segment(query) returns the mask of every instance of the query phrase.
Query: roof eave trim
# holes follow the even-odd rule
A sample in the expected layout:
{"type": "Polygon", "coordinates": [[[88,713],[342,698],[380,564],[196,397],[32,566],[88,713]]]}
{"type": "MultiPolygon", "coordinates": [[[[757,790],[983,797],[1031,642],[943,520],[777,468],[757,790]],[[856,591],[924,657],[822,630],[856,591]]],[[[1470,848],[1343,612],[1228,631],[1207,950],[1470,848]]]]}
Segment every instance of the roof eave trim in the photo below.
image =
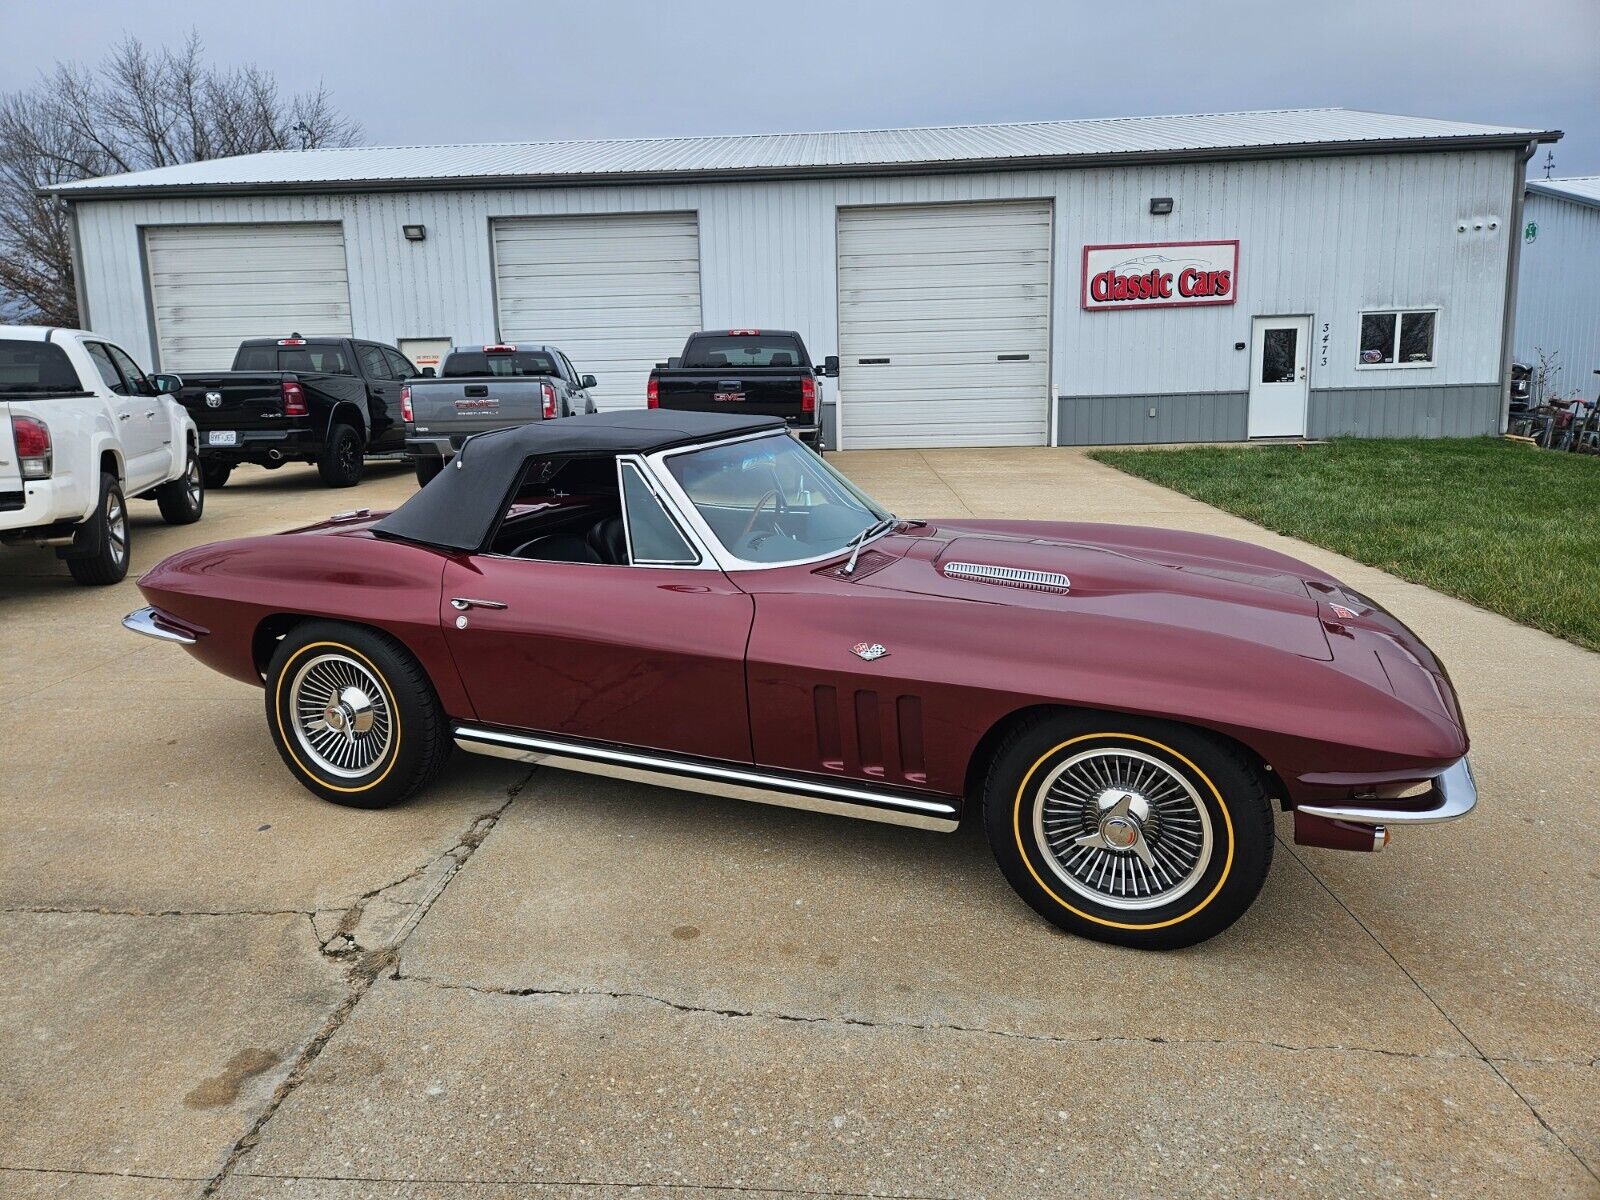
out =
{"type": "Polygon", "coordinates": [[[399,179],[160,184],[154,185],[69,186],[39,190],[66,200],[189,195],[330,194],[357,192],[384,192],[677,183],[689,181],[731,182],[1027,171],[1176,162],[1229,161],[1490,149],[1521,149],[1531,143],[1553,143],[1563,136],[1559,130],[1457,136],[1298,143],[1283,145],[1144,151],[1104,151],[1080,154],[885,163],[731,168],[685,168],[629,172],[581,172],[511,176],[442,176],[399,179]]]}
{"type": "Polygon", "coordinates": [[[1600,209],[1600,197],[1580,195],[1543,184],[1537,181],[1529,181],[1526,186],[1527,193],[1588,207],[1600,209]]]}

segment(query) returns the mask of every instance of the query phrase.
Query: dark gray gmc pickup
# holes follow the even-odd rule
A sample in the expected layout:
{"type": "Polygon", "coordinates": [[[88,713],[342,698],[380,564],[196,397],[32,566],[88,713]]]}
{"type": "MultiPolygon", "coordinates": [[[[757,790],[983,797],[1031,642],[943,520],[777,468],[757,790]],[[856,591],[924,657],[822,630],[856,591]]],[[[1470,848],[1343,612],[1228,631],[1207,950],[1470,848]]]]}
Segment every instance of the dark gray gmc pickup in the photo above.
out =
{"type": "Polygon", "coordinates": [[[590,391],[597,383],[592,375],[579,375],[565,355],[554,346],[522,343],[456,347],[444,359],[437,379],[412,380],[401,394],[401,408],[407,431],[405,446],[414,458],[419,485],[428,483],[454,455],[465,439],[476,433],[596,411],[590,391]]]}
{"type": "Polygon", "coordinates": [[[827,356],[822,366],[815,366],[798,332],[783,330],[734,329],[693,333],[680,356],[655,367],[647,382],[647,403],[650,408],[782,417],[803,442],[822,451],[821,390],[820,379],[838,377],[838,356],[827,356]]]}

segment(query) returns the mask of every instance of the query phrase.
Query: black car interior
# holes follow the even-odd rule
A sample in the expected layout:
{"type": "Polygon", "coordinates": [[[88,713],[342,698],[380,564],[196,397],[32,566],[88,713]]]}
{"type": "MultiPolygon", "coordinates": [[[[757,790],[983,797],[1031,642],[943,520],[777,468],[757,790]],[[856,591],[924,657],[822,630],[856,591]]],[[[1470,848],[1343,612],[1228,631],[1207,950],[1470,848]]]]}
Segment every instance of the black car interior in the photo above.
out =
{"type": "Polygon", "coordinates": [[[615,458],[611,456],[563,457],[532,459],[490,545],[491,552],[529,560],[624,565],[629,563],[615,458]]]}

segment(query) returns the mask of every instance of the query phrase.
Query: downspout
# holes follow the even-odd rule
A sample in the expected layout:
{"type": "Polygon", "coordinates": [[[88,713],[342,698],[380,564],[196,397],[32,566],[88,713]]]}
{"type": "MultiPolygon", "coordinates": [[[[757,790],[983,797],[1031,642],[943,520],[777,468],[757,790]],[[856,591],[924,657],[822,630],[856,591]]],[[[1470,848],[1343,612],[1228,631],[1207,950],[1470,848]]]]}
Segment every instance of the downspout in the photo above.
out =
{"type": "Polygon", "coordinates": [[[1536,152],[1539,141],[1530,141],[1516,158],[1511,220],[1508,229],[1510,240],[1508,252],[1500,364],[1501,403],[1498,427],[1501,435],[1508,431],[1512,365],[1513,361],[1520,252],[1523,236],[1523,219],[1526,189],[1526,165],[1536,152]]]}
{"type": "Polygon", "coordinates": [[[70,201],[66,201],[57,196],[55,201],[65,205],[68,219],[69,249],[78,319],[76,327],[86,330],[91,328],[87,296],[84,277],[84,262],[81,245],[77,206],[70,201]]]}

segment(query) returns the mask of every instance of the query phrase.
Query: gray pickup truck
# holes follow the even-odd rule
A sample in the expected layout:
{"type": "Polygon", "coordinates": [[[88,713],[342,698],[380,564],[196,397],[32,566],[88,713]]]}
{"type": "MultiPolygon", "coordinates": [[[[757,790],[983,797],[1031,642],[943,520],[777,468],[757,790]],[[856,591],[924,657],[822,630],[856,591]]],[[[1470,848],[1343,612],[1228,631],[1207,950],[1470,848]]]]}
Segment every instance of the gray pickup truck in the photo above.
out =
{"type": "Polygon", "coordinates": [[[597,386],[593,375],[579,375],[565,355],[556,347],[523,343],[456,347],[445,358],[435,379],[411,379],[402,391],[401,408],[407,430],[406,449],[414,457],[418,484],[426,485],[445,466],[468,437],[491,430],[596,411],[590,391],[597,386]]]}

